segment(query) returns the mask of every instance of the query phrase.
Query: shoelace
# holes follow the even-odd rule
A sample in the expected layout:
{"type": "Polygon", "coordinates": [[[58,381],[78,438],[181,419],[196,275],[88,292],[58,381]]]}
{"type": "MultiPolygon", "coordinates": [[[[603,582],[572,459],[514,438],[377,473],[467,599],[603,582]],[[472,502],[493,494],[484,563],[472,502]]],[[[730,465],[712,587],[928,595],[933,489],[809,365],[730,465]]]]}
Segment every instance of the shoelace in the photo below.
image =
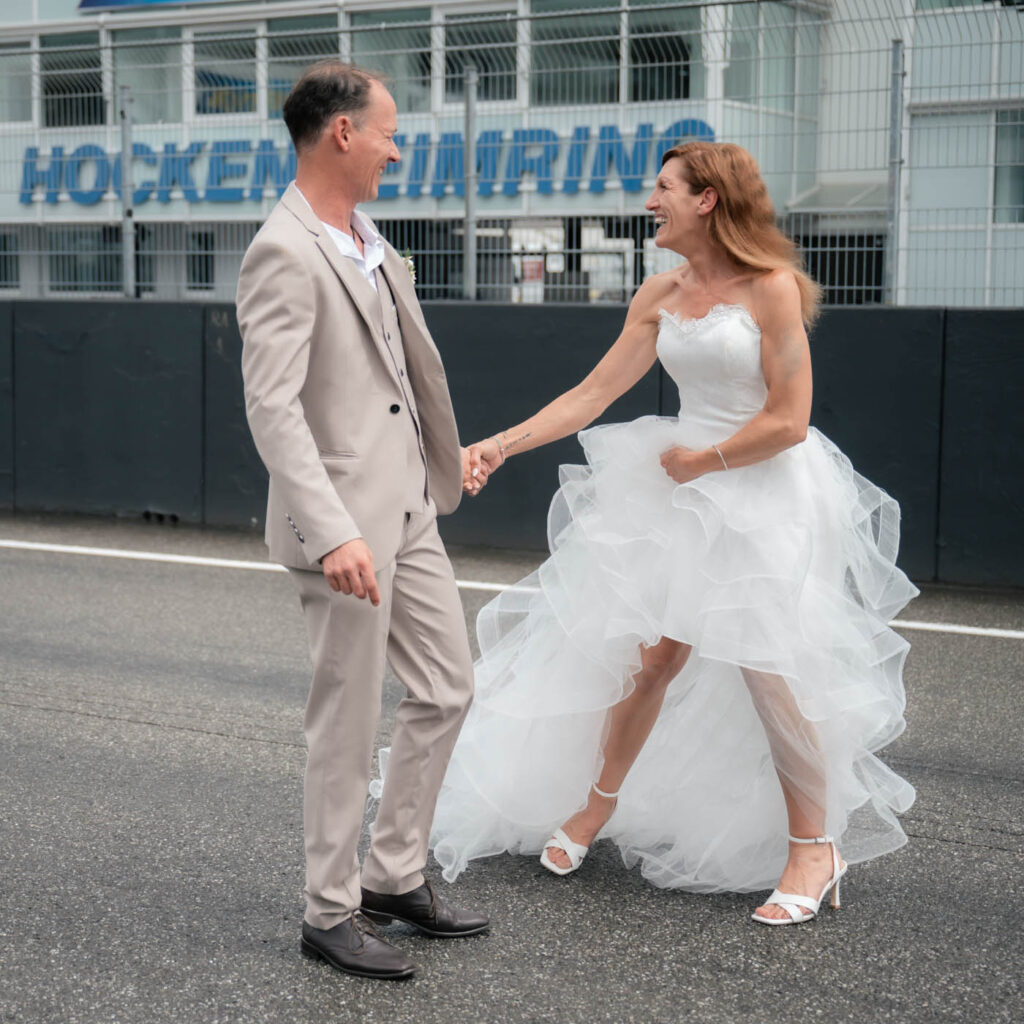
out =
{"type": "Polygon", "coordinates": [[[352,930],[350,934],[349,947],[350,951],[357,952],[359,948],[365,947],[367,935],[379,940],[383,941],[381,936],[370,919],[364,916],[359,910],[352,915],[352,930]],[[358,935],[358,949],[355,940],[358,935]]]}

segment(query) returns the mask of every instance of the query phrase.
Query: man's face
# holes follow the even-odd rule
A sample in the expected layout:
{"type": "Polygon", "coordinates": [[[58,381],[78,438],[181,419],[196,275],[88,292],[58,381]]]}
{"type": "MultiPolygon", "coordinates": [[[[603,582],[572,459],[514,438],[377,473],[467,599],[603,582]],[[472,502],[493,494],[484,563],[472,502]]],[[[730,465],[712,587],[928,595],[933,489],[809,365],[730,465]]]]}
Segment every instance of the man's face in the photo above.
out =
{"type": "Polygon", "coordinates": [[[354,188],[357,202],[367,202],[377,197],[380,180],[387,165],[400,160],[400,154],[394,142],[394,136],[397,130],[397,109],[393,99],[385,87],[375,81],[371,85],[370,99],[362,118],[361,127],[351,127],[349,134],[350,145],[347,162],[347,173],[354,188]]]}

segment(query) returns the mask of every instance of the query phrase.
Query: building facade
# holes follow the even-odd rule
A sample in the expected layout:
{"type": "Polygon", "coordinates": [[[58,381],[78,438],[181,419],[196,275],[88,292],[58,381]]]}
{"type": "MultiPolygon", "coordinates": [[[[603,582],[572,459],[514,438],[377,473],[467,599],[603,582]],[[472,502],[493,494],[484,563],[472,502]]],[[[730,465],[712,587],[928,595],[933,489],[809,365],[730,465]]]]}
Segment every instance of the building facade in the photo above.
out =
{"type": "Polygon", "coordinates": [[[1024,10],[1010,3],[933,0],[740,0],[718,4],[637,0],[505,0],[417,4],[387,0],[238,0],[6,0],[0,8],[0,296],[57,298],[124,293],[157,298],[231,298],[244,247],[293,175],[294,159],[280,115],[281,104],[298,73],[318,59],[336,56],[387,73],[398,105],[401,163],[390,169],[370,212],[396,246],[413,254],[423,297],[504,301],[624,301],[644,276],[674,261],[651,246],[652,224],[642,208],[666,148],[691,137],[739,142],[756,155],[785,229],[795,236],[832,303],[1024,306],[1024,10]]]}

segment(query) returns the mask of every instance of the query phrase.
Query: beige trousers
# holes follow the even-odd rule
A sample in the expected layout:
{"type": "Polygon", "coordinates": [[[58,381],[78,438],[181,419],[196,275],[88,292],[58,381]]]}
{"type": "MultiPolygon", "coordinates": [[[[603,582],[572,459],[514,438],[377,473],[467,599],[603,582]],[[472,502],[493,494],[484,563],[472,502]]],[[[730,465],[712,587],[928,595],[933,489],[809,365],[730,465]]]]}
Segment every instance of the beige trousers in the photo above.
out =
{"type": "Polygon", "coordinates": [[[432,502],[424,514],[407,515],[402,545],[393,563],[377,572],[381,605],[332,591],[322,573],[291,569],[305,615],[314,672],[304,720],[308,754],[304,791],[307,923],[327,930],[352,914],[361,904],[360,885],[380,893],[404,893],[421,885],[436,800],[454,744],[471,701],[473,671],[463,611],[451,566],[437,531],[432,502]],[[372,766],[374,740],[380,713],[385,660],[408,691],[396,712],[387,776],[368,854],[361,872],[357,853],[372,766]]]}

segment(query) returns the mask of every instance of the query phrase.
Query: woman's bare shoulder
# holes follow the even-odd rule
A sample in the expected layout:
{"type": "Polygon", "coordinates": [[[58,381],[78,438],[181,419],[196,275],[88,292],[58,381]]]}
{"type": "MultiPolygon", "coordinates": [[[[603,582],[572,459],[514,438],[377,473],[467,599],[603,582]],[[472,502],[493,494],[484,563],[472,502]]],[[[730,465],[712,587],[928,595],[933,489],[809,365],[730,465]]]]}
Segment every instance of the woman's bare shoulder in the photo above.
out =
{"type": "Polygon", "coordinates": [[[683,270],[677,267],[647,278],[636,292],[630,306],[630,314],[642,314],[646,317],[657,318],[659,308],[682,288],[683,270]]]}

